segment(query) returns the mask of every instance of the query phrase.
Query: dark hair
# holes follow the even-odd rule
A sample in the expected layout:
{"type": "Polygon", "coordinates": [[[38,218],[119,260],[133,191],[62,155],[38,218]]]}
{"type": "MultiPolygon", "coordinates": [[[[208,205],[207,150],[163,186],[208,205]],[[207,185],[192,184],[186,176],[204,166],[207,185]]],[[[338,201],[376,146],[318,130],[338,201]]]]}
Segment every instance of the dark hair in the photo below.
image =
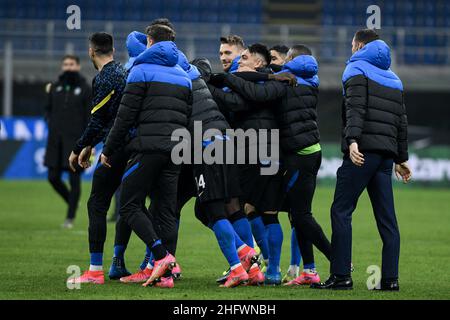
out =
{"type": "Polygon", "coordinates": [[[278,52],[278,53],[286,55],[288,53],[289,49],[287,46],[283,45],[276,45],[272,47],[269,50],[269,51],[273,50],[278,52]]]}
{"type": "Polygon", "coordinates": [[[259,43],[255,43],[248,47],[249,52],[253,54],[257,53],[258,54],[262,55],[266,62],[266,65],[269,65],[271,60],[271,57],[270,52],[267,47],[267,46],[264,45],[259,43]]]}
{"type": "Polygon", "coordinates": [[[167,18],[160,18],[153,20],[150,24],[150,26],[155,25],[163,25],[168,27],[174,31],[174,35],[172,40],[171,38],[171,41],[175,41],[175,28],[171,21],[167,18]]]}
{"type": "Polygon", "coordinates": [[[355,36],[355,41],[365,44],[366,44],[379,39],[379,36],[375,30],[371,29],[361,29],[356,32],[354,38],[355,36]]]}
{"type": "Polygon", "coordinates": [[[109,34],[105,32],[96,32],[89,37],[89,40],[92,48],[96,54],[101,55],[109,55],[113,53],[113,37],[109,34]]]}
{"type": "Polygon", "coordinates": [[[245,48],[244,40],[240,36],[236,35],[231,35],[224,37],[220,37],[220,41],[223,45],[224,44],[234,45],[242,49],[245,48]]]}
{"type": "Polygon", "coordinates": [[[292,58],[294,58],[300,55],[312,55],[312,52],[310,48],[305,45],[301,44],[297,44],[297,45],[292,46],[291,50],[291,54],[292,58]]]}
{"type": "Polygon", "coordinates": [[[169,41],[173,41],[175,38],[175,31],[166,25],[158,24],[154,24],[156,25],[151,25],[146,28],[146,34],[154,40],[154,42],[169,41]]]}
{"type": "Polygon", "coordinates": [[[62,58],[61,62],[62,61],[64,61],[68,59],[73,60],[79,65],[80,63],[80,59],[77,55],[71,54],[65,54],[62,58]]]}
{"type": "Polygon", "coordinates": [[[160,18],[153,20],[150,24],[150,26],[155,25],[164,25],[170,28],[175,31],[175,28],[171,21],[167,18],[160,18]]]}

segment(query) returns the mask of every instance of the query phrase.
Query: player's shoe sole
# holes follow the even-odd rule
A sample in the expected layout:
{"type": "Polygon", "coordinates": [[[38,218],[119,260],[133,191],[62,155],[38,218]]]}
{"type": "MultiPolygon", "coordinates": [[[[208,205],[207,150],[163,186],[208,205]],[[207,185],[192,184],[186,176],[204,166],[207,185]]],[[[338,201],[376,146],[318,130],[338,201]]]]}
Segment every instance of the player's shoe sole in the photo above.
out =
{"type": "Polygon", "coordinates": [[[172,270],[172,276],[174,280],[180,280],[182,277],[182,272],[181,268],[177,262],[176,265],[172,270]]]}

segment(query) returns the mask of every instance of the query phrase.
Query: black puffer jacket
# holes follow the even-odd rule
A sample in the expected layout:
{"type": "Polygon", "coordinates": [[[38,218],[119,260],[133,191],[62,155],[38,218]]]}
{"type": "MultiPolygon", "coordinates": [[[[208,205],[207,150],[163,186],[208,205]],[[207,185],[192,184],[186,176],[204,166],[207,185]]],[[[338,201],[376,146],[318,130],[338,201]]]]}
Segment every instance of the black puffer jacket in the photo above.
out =
{"type": "Polygon", "coordinates": [[[201,77],[211,72],[203,69],[206,68],[210,70],[210,64],[208,60],[201,58],[194,60],[191,65],[184,56],[184,54],[180,52],[181,58],[178,59],[178,63],[188,74],[192,82],[192,93],[193,97],[192,112],[189,121],[188,128],[192,135],[194,128],[194,121],[202,121],[202,128],[203,132],[209,129],[217,129],[223,132],[230,127],[224,116],[220,111],[209,90],[207,85],[201,77]]]}
{"type": "Polygon", "coordinates": [[[343,75],[344,98],[342,112],[343,129],[342,136],[342,151],[347,154],[349,144],[356,140],[360,151],[380,153],[392,157],[397,164],[408,160],[407,131],[407,119],[403,96],[403,87],[399,78],[389,69],[391,60],[389,47],[380,39],[367,44],[351,57],[343,75]]]}
{"type": "Polygon", "coordinates": [[[107,139],[103,152],[107,157],[120,148],[130,128],[136,127],[136,137],[132,139],[129,145],[130,150],[141,153],[156,152],[169,153],[178,142],[171,140],[173,130],[186,128],[191,111],[192,97],[192,84],[186,72],[177,64],[178,56],[178,49],[172,41],[162,41],[153,45],[138,56],[130,72],[115,122],[107,139]]]}
{"type": "MultiPolygon", "coordinates": [[[[209,85],[209,88],[215,100],[218,104],[223,113],[230,113],[230,121],[233,128],[239,128],[244,130],[253,129],[257,130],[262,129],[274,129],[278,128],[272,106],[272,102],[268,101],[262,101],[258,102],[247,99],[238,93],[233,91],[228,88],[224,88],[224,89],[209,85]]],[[[232,75],[241,78],[245,78],[254,80],[258,79],[256,72],[244,73],[237,72],[232,75]],[[250,73],[250,77],[246,76],[250,73]]],[[[267,79],[267,75],[259,78],[263,78],[267,79]]],[[[225,75],[226,78],[229,75],[225,75]]]]}
{"type": "Polygon", "coordinates": [[[284,152],[295,152],[319,142],[320,138],[317,122],[317,113],[318,91],[319,80],[317,76],[318,66],[316,60],[311,56],[303,55],[295,58],[284,66],[282,72],[289,72],[293,74],[297,77],[297,86],[293,87],[277,81],[268,81],[263,84],[256,84],[252,82],[243,80],[231,74],[225,76],[225,84],[229,86],[232,90],[238,92],[246,99],[258,102],[273,101],[272,103],[280,131],[280,143],[284,152]]]}
{"type": "Polygon", "coordinates": [[[206,83],[201,77],[197,79],[192,81],[193,99],[192,111],[189,123],[188,129],[193,132],[194,121],[202,121],[202,127],[203,131],[214,128],[219,130],[223,132],[230,127],[224,116],[220,111],[210,92],[206,83]]]}

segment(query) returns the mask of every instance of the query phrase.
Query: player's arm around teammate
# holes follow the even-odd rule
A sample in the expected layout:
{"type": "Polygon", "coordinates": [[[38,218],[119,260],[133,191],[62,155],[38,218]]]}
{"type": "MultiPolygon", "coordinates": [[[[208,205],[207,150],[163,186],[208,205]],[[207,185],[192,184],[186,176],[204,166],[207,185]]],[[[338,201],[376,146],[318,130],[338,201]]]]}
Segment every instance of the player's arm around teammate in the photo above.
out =
{"type": "Polygon", "coordinates": [[[280,136],[285,170],[283,191],[287,196],[286,202],[297,237],[304,261],[304,272],[289,284],[308,284],[319,279],[315,266],[311,243],[315,245],[329,260],[331,248],[330,244],[320,226],[312,216],[311,207],[316,184],[317,175],[321,162],[321,150],[319,142],[320,138],[317,121],[318,76],[317,78],[318,65],[308,48],[302,45],[296,45],[289,51],[287,62],[282,71],[295,75],[297,79],[297,86],[291,86],[278,82],[270,81],[263,84],[257,84],[243,80],[231,75],[225,76],[225,84],[247,99],[261,102],[271,100],[275,101],[273,106],[280,129],[280,136]]]}

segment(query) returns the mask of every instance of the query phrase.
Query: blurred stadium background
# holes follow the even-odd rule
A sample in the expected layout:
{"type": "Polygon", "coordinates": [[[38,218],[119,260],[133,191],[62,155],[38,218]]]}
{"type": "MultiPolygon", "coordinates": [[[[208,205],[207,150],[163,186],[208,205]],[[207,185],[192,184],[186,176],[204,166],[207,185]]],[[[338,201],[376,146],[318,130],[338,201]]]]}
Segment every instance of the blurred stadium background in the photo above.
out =
{"type": "Polygon", "coordinates": [[[177,44],[190,58],[205,57],[210,59],[216,70],[220,71],[218,55],[219,37],[230,33],[243,36],[247,44],[261,42],[268,45],[305,43],[312,48],[320,64],[321,93],[319,99],[320,126],[325,156],[320,176],[332,179],[340,162],[339,143],[340,135],[341,74],[351,53],[351,39],[356,30],[365,27],[368,16],[366,10],[369,5],[378,5],[381,9],[381,35],[392,48],[393,68],[403,79],[410,127],[411,164],[415,173],[415,181],[428,184],[435,183],[450,186],[450,67],[450,0],[399,0],[395,1],[357,0],[171,0],[80,0],[24,0],[14,1],[0,0],[0,93],[2,104],[0,111],[0,177],[8,179],[46,178],[46,169],[42,164],[46,135],[46,126],[42,119],[46,100],[45,85],[58,77],[62,54],[75,53],[81,57],[82,73],[90,80],[96,74],[87,55],[89,33],[105,30],[115,36],[116,59],[124,63],[127,59],[125,41],[127,34],[134,30],[142,31],[151,20],[165,16],[173,21],[177,30],[177,44]],[[68,30],[66,26],[67,6],[77,4],[81,10],[81,30],[68,30]]]}

